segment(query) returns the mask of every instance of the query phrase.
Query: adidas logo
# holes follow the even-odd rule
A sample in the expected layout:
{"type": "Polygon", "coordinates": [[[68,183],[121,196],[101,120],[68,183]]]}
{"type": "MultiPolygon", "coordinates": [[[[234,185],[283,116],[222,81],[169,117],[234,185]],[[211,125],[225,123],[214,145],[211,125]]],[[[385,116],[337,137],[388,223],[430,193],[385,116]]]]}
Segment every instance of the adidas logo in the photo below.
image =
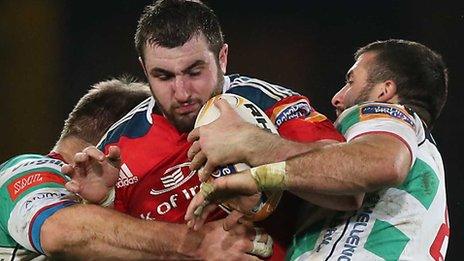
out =
{"type": "Polygon", "coordinates": [[[118,182],[116,183],[116,187],[119,188],[125,187],[136,183],[138,182],[138,177],[133,175],[131,171],[129,169],[126,164],[123,164],[120,169],[118,182]]]}

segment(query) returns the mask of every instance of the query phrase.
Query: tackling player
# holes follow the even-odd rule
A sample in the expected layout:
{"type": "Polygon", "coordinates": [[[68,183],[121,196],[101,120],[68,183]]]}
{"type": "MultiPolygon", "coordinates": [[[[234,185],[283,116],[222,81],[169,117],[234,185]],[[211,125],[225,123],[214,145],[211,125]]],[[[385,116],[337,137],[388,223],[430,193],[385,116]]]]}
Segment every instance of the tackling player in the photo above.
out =
{"type": "Polygon", "coordinates": [[[283,161],[277,156],[284,155],[288,147],[305,145],[292,143],[261,131],[243,122],[232,112],[222,114],[218,121],[196,130],[190,134],[192,139],[200,139],[193,146],[192,157],[199,151],[209,159],[214,159],[212,166],[224,164],[239,157],[264,165],[236,174],[213,180],[210,186],[211,191],[197,194],[189,207],[187,218],[201,227],[202,217],[196,217],[192,212],[204,202],[221,199],[224,195],[239,194],[251,195],[264,190],[288,190],[307,199],[313,193],[332,195],[366,194],[360,211],[332,213],[296,235],[287,257],[292,260],[444,260],[449,236],[449,226],[446,202],[445,175],[442,160],[430,132],[446,101],[447,91],[447,70],[441,57],[422,44],[401,40],[388,40],[371,43],[359,49],[355,55],[356,62],[347,73],[346,84],[331,100],[339,115],[335,126],[346,136],[347,142],[312,149],[307,153],[283,161]],[[240,130],[226,135],[237,135],[237,139],[224,150],[223,142],[225,135],[219,132],[232,121],[240,130]],[[265,139],[269,142],[265,146],[252,141],[265,139]]]}
{"type": "MultiPolygon", "coordinates": [[[[72,162],[72,155],[89,145],[95,144],[108,127],[125,114],[135,105],[149,96],[148,88],[141,84],[121,82],[117,80],[97,83],[78,103],[67,119],[61,136],[51,153],[47,155],[27,154],[16,156],[7,161],[0,166],[0,195],[2,207],[0,213],[0,259],[14,260],[33,257],[50,252],[49,243],[65,235],[66,227],[61,233],[53,234],[57,231],[49,231],[51,222],[61,222],[53,215],[63,209],[73,206],[80,201],[78,197],[68,192],[63,186],[69,178],[60,173],[63,162],[72,162]],[[51,217],[56,220],[49,221],[51,217]]],[[[82,209],[84,215],[86,210],[82,209]]]]}

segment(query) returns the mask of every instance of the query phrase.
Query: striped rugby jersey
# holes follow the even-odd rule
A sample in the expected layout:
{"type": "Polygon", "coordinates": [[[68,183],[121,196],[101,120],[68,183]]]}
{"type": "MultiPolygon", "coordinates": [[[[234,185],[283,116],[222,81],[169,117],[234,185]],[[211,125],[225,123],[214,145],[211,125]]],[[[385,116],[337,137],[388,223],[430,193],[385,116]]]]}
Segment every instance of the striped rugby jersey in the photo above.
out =
{"type": "Polygon", "coordinates": [[[418,115],[401,105],[369,102],[352,107],[344,111],[337,120],[335,125],[348,141],[365,134],[382,132],[396,136],[408,146],[412,156],[412,162],[410,170],[404,182],[400,186],[383,189],[367,195],[360,210],[353,212],[335,212],[324,220],[314,224],[303,232],[294,237],[293,245],[287,255],[287,259],[294,260],[443,260],[446,253],[449,235],[449,226],[447,212],[444,170],[442,159],[430,134],[418,115]]]}
{"type": "Polygon", "coordinates": [[[60,172],[63,164],[61,160],[42,155],[30,154],[24,154],[13,158],[4,163],[0,167],[0,260],[42,260],[46,258],[40,243],[40,231],[42,226],[46,219],[62,208],[75,204],[74,200],[68,197],[71,193],[64,188],[64,184],[69,179],[60,172]]]}

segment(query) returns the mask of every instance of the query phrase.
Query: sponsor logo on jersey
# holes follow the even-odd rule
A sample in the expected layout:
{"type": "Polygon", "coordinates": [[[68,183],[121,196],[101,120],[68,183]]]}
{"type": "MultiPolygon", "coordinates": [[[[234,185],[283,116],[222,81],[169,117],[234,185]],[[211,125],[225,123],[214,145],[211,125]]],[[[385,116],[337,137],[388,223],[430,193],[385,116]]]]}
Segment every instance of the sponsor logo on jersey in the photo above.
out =
{"type": "Polygon", "coordinates": [[[306,101],[301,101],[301,100],[294,103],[284,105],[280,106],[275,109],[274,110],[273,116],[274,122],[277,127],[279,127],[284,123],[290,120],[298,118],[305,118],[309,115],[310,115],[313,110],[310,106],[306,101]]]}
{"type": "Polygon", "coordinates": [[[265,115],[262,115],[265,113],[261,113],[258,107],[255,105],[251,103],[247,103],[243,105],[250,110],[250,112],[255,119],[258,127],[259,127],[267,131],[272,133],[272,131],[268,126],[268,121],[266,121],[265,115]]]}
{"type": "Polygon", "coordinates": [[[67,194],[57,191],[54,192],[50,191],[48,192],[44,192],[36,193],[32,198],[27,200],[26,203],[26,209],[29,209],[30,204],[37,200],[44,200],[52,198],[63,198],[68,195],[67,194]]]}
{"type": "Polygon", "coordinates": [[[223,167],[220,167],[214,172],[210,175],[213,176],[214,178],[218,178],[220,177],[229,175],[237,172],[237,170],[234,165],[231,164],[223,167]]]}
{"type": "Polygon", "coordinates": [[[347,232],[347,236],[343,243],[343,247],[342,251],[337,260],[352,260],[353,256],[358,248],[359,245],[367,229],[368,224],[371,217],[372,211],[371,209],[364,209],[358,213],[350,223],[350,228],[347,232]]]}
{"type": "Polygon", "coordinates": [[[407,113],[403,111],[396,107],[384,105],[376,104],[374,105],[368,105],[361,107],[361,116],[367,119],[381,117],[379,118],[386,117],[384,116],[394,118],[408,124],[409,125],[414,128],[416,126],[415,125],[412,119],[407,114],[407,113]]]}
{"type": "Polygon", "coordinates": [[[33,160],[27,161],[24,163],[20,164],[13,169],[12,171],[14,172],[21,168],[25,167],[34,166],[34,167],[39,166],[51,164],[52,165],[58,165],[56,166],[61,167],[65,164],[60,160],[56,159],[40,159],[38,160],[33,160]]]}
{"type": "Polygon", "coordinates": [[[9,194],[11,199],[14,200],[24,192],[29,189],[35,186],[45,183],[52,183],[65,184],[65,180],[64,177],[58,175],[53,173],[47,172],[36,172],[23,176],[12,181],[7,187],[9,194]]]}
{"type": "Polygon", "coordinates": [[[116,183],[116,187],[119,188],[120,188],[135,184],[139,181],[138,177],[133,175],[133,174],[125,163],[121,167],[119,174],[118,182],[116,183]]]}
{"type": "Polygon", "coordinates": [[[157,188],[151,189],[150,194],[153,195],[157,195],[165,193],[170,191],[180,186],[189,180],[196,172],[196,170],[192,171],[189,168],[190,162],[185,162],[187,163],[182,163],[167,169],[164,173],[161,178],[161,187],[157,188]]]}

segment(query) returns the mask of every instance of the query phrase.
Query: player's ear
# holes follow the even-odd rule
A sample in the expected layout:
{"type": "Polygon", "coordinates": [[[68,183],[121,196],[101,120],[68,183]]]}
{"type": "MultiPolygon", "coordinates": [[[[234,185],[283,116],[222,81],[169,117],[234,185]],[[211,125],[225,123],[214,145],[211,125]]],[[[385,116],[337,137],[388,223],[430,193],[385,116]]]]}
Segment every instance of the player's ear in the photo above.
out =
{"type": "Polygon", "coordinates": [[[388,102],[395,98],[397,95],[397,87],[396,83],[392,80],[387,80],[382,83],[379,84],[376,89],[376,100],[380,102],[388,102]]]}
{"type": "Polygon", "coordinates": [[[224,74],[226,73],[227,64],[228,54],[228,45],[226,44],[224,44],[221,49],[219,53],[219,55],[218,59],[219,65],[221,69],[224,74]]]}
{"type": "Polygon", "coordinates": [[[141,66],[145,75],[147,78],[148,80],[148,73],[147,73],[145,65],[142,57],[140,56],[139,55],[138,59],[141,66]]]}

